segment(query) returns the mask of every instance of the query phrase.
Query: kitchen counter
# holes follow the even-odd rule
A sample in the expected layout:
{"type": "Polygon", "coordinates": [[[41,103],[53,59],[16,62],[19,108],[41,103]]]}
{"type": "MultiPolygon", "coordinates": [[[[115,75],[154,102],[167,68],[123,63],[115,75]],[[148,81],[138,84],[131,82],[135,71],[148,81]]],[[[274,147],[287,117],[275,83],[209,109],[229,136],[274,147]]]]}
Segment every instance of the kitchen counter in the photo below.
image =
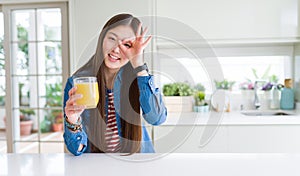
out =
{"type": "MultiPolygon", "coordinates": [[[[161,125],[167,126],[182,125],[300,125],[300,110],[297,111],[275,111],[278,112],[286,112],[293,115],[273,115],[275,116],[270,115],[248,116],[243,114],[239,111],[227,112],[220,113],[216,112],[212,112],[200,113],[194,112],[172,113],[168,113],[167,121],[161,125]]],[[[266,112],[274,112],[272,111],[263,111],[266,112]]],[[[254,112],[252,111],[245,111],[248,112],[254,112]]]]}
{"type": "Polygon", "coordinates": [[[300,154],[246,154],[240,153],[234,154],[230,153],[194,154],[183,153],[159,154],[136,154],[129,156],[120,156],[117,154],[112,155],[104,154],[84,154],[78,157],[68,154],[59,153],[61,154],[0,154],[0,175],[7,175],[11,176],[18,175],[53,175],[57,176],[62,175],[70,176],[85,175],[119,175],[117,176],[136,175],[150,176],[157,175],[170,175],[175,176],[187,175],[224,176],[281,176],[285,175],[292,176],[300,176],[300,170],[299,166],[300,160],[300,154]]]}
{"type": "Polygon", "coordinates": [[[286,153],[284,152],[300,153],[300,117],[299,112],[295,111],[244,111],[242,112],[234,111],[221,113],[214,112],[202,113],[191,112],[185,113],[169,113],[166,122],[161,125],[152,127],[152,138],[154,142],[154,146],[157,152],[171,152],[169,151],[188,153],[273,153],[286,153]],[[291,114],[289,115],[279,115],[281,114],[291,114]]]}

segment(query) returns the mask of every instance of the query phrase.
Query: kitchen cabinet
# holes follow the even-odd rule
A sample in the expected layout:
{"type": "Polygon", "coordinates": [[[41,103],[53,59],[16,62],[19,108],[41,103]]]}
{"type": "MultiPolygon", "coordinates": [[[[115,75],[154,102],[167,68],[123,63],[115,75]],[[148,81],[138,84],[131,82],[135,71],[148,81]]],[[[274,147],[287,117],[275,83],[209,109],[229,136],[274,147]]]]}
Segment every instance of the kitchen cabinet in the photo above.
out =
{"type": "Polygon", "coordinates": [[[175,152],[176,153],[191,153],[214,152],[228,152],[228,136],[227,128],[222,126],[218,127],[218,128],[215,134],[207,144],[203,146],[200,145],[200,139],[203,133],[204,126],[187,126],[160,126],[154,127],[154,144],[156,152],[161,153],[175,152]]]}
{"type": "Polygon", "coordinates": [[[246,153],[251,153],[255,152],[259,153],[263,152],[268,153],[276,152],[285,153],[285,152],[292,153],[296,153],[300,152],[300,125],[270,125],[266,126],[262,125],[252,125],[250,126],[228,126],[228,152],[239,153],[239,152],[246,153]]]}
{"type": "Polygon", "coordinates": [[[181,123],[179,123],[175,114],[170,114],[164,124],[153,128],[154,145],[156,152],[195,153],[266,153],[300,153],[300,115],[295,115],[287,117],[281,116],[259,116],[255,117],[242,115],[238,112],[231,112],[224,115],[222,120],[218,126],[209,125],[210,128],[217,128],[215,134],[205,146],[200,146],[200,138],[201,138],[208,119],[209,115],[201,117],[192,117],[192,113],[184,113],[179,117],[185,120],[181,123]],[[192,119],[197,118],[197,120],[192,119]]]}
{"type": "MultiPolygon", "coordinates": [[[[157,1],[156,9],[157,13],[157,17],[167,17],[189,26],[199,32],[205,39],[240,39],[244,40],[248,39],[275,38],[295,37],[299,35],[298,30],[298,13],[297,9],[298,5],[298,0],[279,0],[275,1],[259,0],[244,1],[234,0],[225,1],[219,0],[213,0],[209,1],[203,0],[197,0],[183,1],[166,0],[162,1],[157,1]]],[[[172,28],[171,32],[181,35],[182,31],[181,28],[172,28]]],[[[194,36],[192,35],[189,36],[185,35],[187,40],[193,40],[194,36]]],[[[161,26],[157,26],[159,32],[161,26]]]]}

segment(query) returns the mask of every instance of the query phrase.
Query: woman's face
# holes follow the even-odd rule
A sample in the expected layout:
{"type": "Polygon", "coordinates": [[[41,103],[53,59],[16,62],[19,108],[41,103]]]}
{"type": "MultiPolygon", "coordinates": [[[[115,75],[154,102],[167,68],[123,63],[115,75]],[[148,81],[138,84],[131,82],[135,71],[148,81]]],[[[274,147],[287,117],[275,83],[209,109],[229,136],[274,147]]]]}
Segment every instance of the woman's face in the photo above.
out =
{"type": "MultiPolygon", "coordinates": [[[[119,47],[119,41],[121,41],[125,39],[131,39],[135,37],[135,35],[131,27],[129,26],[121,25],[116,27],[109,30],[104,38],[103,42],[103,46],[104,62],[107,68],[111,71],[116,71],[121,67],[128,63],[129,59],[124,56],[121,51],[119,47]]],[[[126,47],[130,47],[131,46],[125,45],[126,47]]]]}

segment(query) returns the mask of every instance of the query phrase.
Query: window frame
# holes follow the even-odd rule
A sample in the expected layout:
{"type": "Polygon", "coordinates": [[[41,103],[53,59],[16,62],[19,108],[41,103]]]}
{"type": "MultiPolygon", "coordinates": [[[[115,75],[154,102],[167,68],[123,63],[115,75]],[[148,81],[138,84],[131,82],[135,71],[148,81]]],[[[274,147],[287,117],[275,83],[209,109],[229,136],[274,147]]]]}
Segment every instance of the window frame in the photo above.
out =
{"type": "MultiPolygon", "coordinates": [[[[5,139],[0,139],[0,141],[2,141],[6,142],[7,145],[7,139],[6,138],[8,137],[3,138],[5,139]]],[[[2,5],[0,3],[0,13],[2,13],[2,5]]],[[[5,111],[5,106],[4,106],[0,108],[4,108],[5,111]]],[[[3,19],[4,21],[4,16],[3,19]]],[[[3,44],[4,46],[4,43],[3,44]]]]}
{"type": "MultiPolygon", "coordinates": [[[[4,20],[4,34],[9,37],[4,38],[4,50],[9,52],[5,52],[5,64],[7,65],[6,70],[6,96],[5,100],[6,104],[5,105],[7,120],[7,127],[6,131],[7,139],[7,153],[15,153],[16,151],[15,143],[14,139],[16,134],[14,134],[13,125],[13,118],[11,118],[13,114],[13,97],[12,84],[11,51],[11,47],[10,42],[12,37],[11,34],[11,12],[14,10],[35,9],[50,8],[61,8],[62,26],[62,37],[61,41],[62,49],[62,84],[65,85],[69,74],[69,48],[68,25],[68,9],[67,2],[57,2],[53,3],[47,3],[9,4],[5,4],[2,6],[3,10],[4,20]]],[[[39,145],[41,141],[39,139],[39,145]]],[[[40,146],[39,151],[40,153],[40,146]]]]}

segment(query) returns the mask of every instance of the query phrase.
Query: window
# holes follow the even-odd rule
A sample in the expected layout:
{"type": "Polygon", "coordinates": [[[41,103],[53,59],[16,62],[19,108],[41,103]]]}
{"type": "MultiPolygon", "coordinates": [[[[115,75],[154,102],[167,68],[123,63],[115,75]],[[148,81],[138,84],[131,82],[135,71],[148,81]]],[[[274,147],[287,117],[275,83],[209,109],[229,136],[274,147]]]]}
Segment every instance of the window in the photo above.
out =
{"type": "Polygon", "coordinates": [[[9,133],[10,140],[8,140],[12,147],[8,148],[9,152],[26,153],[39,153],[60,152],[64,152],[63,133],[62,92],[63,85],[68,73],[68,61],[67,28],[66,3],[59,3],[57,4],[32,5],[16,6],[4,6],[4,13],[7,13],[9,24],[7,35],[11,37],[7,41],[6,51],[9,51],[7,55],[9,62],[6,66],[6,70],[9,75],[6,75],[11,87],[7,88],[7,96],[11,97],[5,109],[11,110],[6,114],[11,118],[7,118],[12,124],[13,129],[9,133]]]}
{"type": "MultiPolygon", "coordinates": [[[[242,107],[251,109],[254,97],[254,93],[250,91],[240,91],[246,89],[253,89],[254,83],[257,80],[263,80],[258,86],[262,87],[269,82],[271,83],[284,84],[284,79],[289,78],[293,78],[293,45],[282,45],[274,43],[269,45],[267,44],[256,46],[252,44],[243,44],[246,46],[226,46],[226,44],[213,48],[215,56],[210,56],[206,57],[204,52],[202,59],[197,58],[184,48],[172,47],[172,45],[165,47],[158,48],[159,57],[155,59],[154,66],[158,76],[158,82],[161,87],[165,84],[173,82],[186,82],[193,86],[199,83],[203,85],[205,89],[205,98],[209,104],[211,96],[217,87],[215,81],[220,82],[226,80],[229,82],[234,82],[229,95],[231,110],[240,110],[242,107]],[[248,97],[249,101],[245,103],[242,96],[244,96],[245,92],[251,92],[252,97],[248,97]]],[[[263,95],[265,91],[261,91],[258,93],[263,95]]]]}
{"type": "Polygon", "coordinates": [[[163,44],[158,43],[158,53],[157,58],[154,63],[154,68],[161,74],[160,78],[161,84],[173,81],[178,81],[194,83],[200,82],[207,85],[206,87],[211,90],[210,82],[215,82],[209,77],[208,70],[209,70],[213,73],[218,69],[222,70],[223,76],[215,76],[219,79],[226,79],[234,81],[237,83],[245,81],[248,78],[252,80],[257,79],[261,79],[264,73],[269,77],[273,75],[277,77],[279,83],[282,83],[285,78],[290,78],[294,75],[292,74],[293,56],[293,45],[267,44],[255,46],[255,44],[243,44],[243,46],[238,46],[222,44],[217,45],[213,48],[209,49],[209,48],[200,49],[194,47],[191,51],[199,51],[200,58],[196,58],[194,54],[189,51],[188,47],[184,47],[169,45],[164,46],[163,44]],[[213,51],[210,55],[206,50],[213,51]],[[257,74],[255,78],[253,71],[257,74]]]}
{"type": "Polygon", "coordinates": [[[280,83],[283,84],[285,78],[291,78],[291,74],[290,71],[292,68],[288,66],[292,59],[288,56],[240,56],[238,57],[219,57],[218,60],[223,70],[224,78],[230,81],[234,81],[235,83],[232,89],[233,91],[237,91],[240,89],[250,89],[252,86],[247,87],[247,83],[251,84],[256,80],[264,80],[268,82],[280,83]]]}

